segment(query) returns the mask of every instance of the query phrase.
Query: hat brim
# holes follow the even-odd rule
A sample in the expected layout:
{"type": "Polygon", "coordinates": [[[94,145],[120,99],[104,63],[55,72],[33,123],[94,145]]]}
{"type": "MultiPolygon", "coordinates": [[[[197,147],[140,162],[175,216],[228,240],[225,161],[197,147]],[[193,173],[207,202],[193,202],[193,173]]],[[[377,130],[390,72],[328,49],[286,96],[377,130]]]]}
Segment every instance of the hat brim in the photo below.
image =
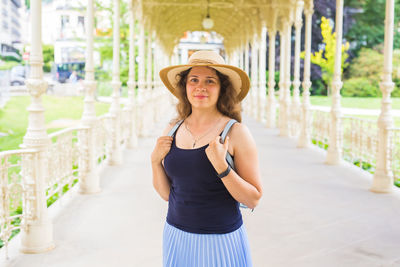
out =
{"type": "Polygon", "coordinates": [[[162,81],[167,88],[174,96],[178,97],[177,84],[179,80],[178,74],[190,68],[195,67],[202,66],[214,68],[223,74],[229,77],[231,83],[234,89],[237,94],[237,99],[240,101],[244,99],[248,92],[250,87],[250,81],[248,75],[244,71],[239,68],[230,65],[220,64],[188,64],[186,65],[180,65],[170,66],[165,68],[161,70],[159,74],[162,81]]]}

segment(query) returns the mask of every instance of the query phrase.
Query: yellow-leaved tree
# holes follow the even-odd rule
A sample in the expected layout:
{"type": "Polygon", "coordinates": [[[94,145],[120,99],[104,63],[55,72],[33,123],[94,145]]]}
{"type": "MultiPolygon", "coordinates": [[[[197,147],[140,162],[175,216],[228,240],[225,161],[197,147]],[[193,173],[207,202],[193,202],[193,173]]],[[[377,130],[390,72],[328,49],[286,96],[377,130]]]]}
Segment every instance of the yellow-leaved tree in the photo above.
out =
{"type": "MultiPolygon", "coordinates": [[[[321,33],[323,38],[323,42],[325,45],[324,49],[322,49],[315,53],[311,54],[311,62],[321,67],[322,73],[322,78],[328,88],[328,95],[330,94],[330,90],[331,84],[333,78],[334,70],[335,58],[336,36],[336,32],[332,32],[332,28],[327,18],[323,17],[321,19],[321,33]]],[[[342,57],[341,72],[343,72],[343,68],[347,67],[348,63],[344,62],[347,60],[348,56],[347,52],[349,48],[349,44],[347,41],[346,44],[342,45],[342,57]]],[[[304,58],[305,53],[304,50],[301,54],[301,58],[305,59],[304,58]]]]}

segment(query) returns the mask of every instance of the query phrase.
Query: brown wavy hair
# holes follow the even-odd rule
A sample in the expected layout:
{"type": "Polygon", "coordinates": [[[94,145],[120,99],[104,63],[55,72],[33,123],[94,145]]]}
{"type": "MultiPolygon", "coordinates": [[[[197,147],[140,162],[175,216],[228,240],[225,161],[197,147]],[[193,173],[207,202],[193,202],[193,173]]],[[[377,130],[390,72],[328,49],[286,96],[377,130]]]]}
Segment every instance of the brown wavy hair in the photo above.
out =
{"type": "MultiPolygon", "coordinates": [[[[228,76],[223,74],[217,70],[213,69],[216,73],[219,79],[220,83],[220,92],[217,103],[217,107],[218,111],[224,115],[234,119],[241,123],[241,105],[236,93],[228,76]]],[[[187,96],[186,92],[186,88],[187,78],[191,68],[190,69],[180,72],[177,76],[179,80],[177,84],[178,94],[178,99],[179,101],[176,107],[178,115],[177,120],[186,119],[192,112],[192,108],[187,96]]]]}

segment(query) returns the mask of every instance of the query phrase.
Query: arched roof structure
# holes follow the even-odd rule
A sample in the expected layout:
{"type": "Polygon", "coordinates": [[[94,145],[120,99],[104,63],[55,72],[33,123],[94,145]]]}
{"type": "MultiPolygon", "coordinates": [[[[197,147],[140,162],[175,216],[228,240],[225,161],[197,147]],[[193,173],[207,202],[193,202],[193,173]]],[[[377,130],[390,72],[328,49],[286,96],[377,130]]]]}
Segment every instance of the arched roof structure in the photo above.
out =
{"type": "Polygon", "coordinates": [[[224,38],[224,44],[227,51],[237,48],[254,36],[260,36],[263,25],[270,30],[281,30],[283,22],[294,23],[296,16],[300,15],[304,7],[307,11],[313,8],[313,0],[207,0],[133,0],[133,6],[137,7],[138,14],[142,16],[142,20],[148,31],[154,31],[161,45],[167,53],[171,53],[179,41],[185,31],[206,31],[202,25],[202,21],[205,17],[207,13],[207,5],[209,8],[209,13],[214,22],[214,26],[211,30],[216,32],[224,38]]]}

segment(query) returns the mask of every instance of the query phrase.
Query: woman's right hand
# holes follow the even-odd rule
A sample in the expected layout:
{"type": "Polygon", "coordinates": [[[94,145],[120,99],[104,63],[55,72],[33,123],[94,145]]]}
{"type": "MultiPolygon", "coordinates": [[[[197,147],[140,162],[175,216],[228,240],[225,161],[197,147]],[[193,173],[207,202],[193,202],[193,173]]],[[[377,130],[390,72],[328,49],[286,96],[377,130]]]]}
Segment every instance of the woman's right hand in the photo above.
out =
{"type": "Polygon", "coordinates": [[[157,139],[156,145],[151,155],[151,159],[152,163],[161,163],[170,150],[172,144],[173,138],[170,136],[162,136],[157,139]]]}

